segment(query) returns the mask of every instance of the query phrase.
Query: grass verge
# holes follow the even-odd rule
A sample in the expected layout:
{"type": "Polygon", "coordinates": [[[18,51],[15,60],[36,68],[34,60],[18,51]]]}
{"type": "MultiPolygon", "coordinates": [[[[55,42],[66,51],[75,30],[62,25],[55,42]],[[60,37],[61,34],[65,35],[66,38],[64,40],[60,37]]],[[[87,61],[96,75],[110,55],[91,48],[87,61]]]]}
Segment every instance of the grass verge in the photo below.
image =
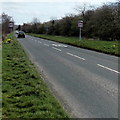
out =
{"type": "Polygon", "coordinates": [[[42,79],[41,79],[34,66],[30,61],[26,55],[20,44],[18,42],[14,36],[12,36],[13,41],[10,43],[3,43],[3,57],[2,62],[3,60],[3,65],[2,72],[3,70],[2,77],[2,85],[3,83],[2,92],[2,118],[68,118],[68,116],[59,103],[56,99],[51,93],[47,86],[42,79]]]}
{"type": "Polygon", "coordinates": [[[76,37],[66,37],[60,36],[48,35],[34,34],[30,33],[28,34],[33,36],[42,38],[55,41],[62,43],[63,43],[79,47],[87,49],[96,51],[104,53],[113,55],[120,56],[120,51],[118,50],[120,47],[120,42],[116,41],[108,41],[92,40],[84,39],[80,40],[76,37]]]}

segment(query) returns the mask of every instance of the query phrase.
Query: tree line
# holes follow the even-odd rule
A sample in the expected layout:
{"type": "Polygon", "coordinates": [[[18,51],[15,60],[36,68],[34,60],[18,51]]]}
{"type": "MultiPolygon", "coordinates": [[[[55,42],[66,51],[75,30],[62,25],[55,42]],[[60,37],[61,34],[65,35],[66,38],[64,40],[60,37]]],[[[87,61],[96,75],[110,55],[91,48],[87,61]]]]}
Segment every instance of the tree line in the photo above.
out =
{"type": "Polygon", "coordinates": [[[51,20],[47,22],[41,23],[40,23],[36,17],[33,21],[34,22],[28,23],[24,23],[22,27],[22,30],[29,33],[46,34],[51,35],[70,36],[78,36],[79,34],[79,29],[77,25],[78,24],[78,20],[83,20],[84,25],[82,29],[82,36],[86,37],[87,38],[91,38],[96,39],[113,41],[114,40],[120,40],[120,1],[117,1],[119,2],[105,4],[95,9],[89,9],[87,10],[83,9],[80,14],[76,15],[71,14],[66,16],[61,19],[57,20],[51,20]]]}

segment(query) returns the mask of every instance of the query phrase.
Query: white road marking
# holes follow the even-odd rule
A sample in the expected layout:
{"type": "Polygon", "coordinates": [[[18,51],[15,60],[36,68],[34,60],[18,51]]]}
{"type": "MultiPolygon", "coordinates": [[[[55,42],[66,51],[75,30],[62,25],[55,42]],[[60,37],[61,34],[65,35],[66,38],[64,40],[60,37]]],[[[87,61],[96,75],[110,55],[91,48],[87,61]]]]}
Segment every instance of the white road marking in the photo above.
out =
{"type": "Polygon", "coordinates": [[[61,44],[52,44],[53,46],[58,47],[69,47],[67,45],[61,44]]]}
{"type": "Polygon", "coordinates": [[[57,47],[57,44],[52,44],[52,45],[57,47]]]}
{"type": "Polygon", "coordinates": [[[49,46],[49,45],[44,43],[45,46],[49,46]]]}
{"type": "Polygon", "coordinates": [[[119,72],[115,70],[102,65],[98,64],[97,65],[99,66],[106,69],[116,73],[120,73],[120,72],[119,72]]]}
{"type": "Polygon", "coordinates": [[[39,43],[43,43],[41,42],[39,41],[39,43]]]}
{"type": "Polygon", "coordinates": [[[80,59],[82,60],[86,60],[83,58],[78,56],[67,52],[67,54],[80,59]]]}
{"type": "Polygon", "coordinates": [[[58,51],[62,51],[60,49],[53,47],[52,48],[58,51]]]}

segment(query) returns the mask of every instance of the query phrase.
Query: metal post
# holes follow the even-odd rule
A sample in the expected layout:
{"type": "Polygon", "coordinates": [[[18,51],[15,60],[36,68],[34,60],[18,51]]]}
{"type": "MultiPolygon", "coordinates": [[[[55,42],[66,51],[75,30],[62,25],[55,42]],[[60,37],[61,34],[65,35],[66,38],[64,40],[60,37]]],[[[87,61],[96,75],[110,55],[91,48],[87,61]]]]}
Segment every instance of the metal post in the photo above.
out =
{"type": "Polygon", "coordinates": [[[80,41],[82,37],[81,36],[81,30],[83,26],[83,21],[81,20],[78,21],[79,33],[79,39],[80,41]]]}
{"type": "Polygon", "coordinates": [[[80,26],[79,33],[79,40],[81,40],[81,28],[80,26]]]}

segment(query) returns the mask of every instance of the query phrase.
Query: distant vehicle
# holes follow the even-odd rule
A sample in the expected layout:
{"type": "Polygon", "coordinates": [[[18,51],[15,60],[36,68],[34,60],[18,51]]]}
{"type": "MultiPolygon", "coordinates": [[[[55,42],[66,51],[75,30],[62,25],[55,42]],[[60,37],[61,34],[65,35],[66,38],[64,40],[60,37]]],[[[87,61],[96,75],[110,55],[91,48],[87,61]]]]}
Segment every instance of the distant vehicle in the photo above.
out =
{"type": "Polygon", "coordinates": [[[25,33],[23,31],[19,31],[18,36],[18,38],[25,38],[25,33]]]}

